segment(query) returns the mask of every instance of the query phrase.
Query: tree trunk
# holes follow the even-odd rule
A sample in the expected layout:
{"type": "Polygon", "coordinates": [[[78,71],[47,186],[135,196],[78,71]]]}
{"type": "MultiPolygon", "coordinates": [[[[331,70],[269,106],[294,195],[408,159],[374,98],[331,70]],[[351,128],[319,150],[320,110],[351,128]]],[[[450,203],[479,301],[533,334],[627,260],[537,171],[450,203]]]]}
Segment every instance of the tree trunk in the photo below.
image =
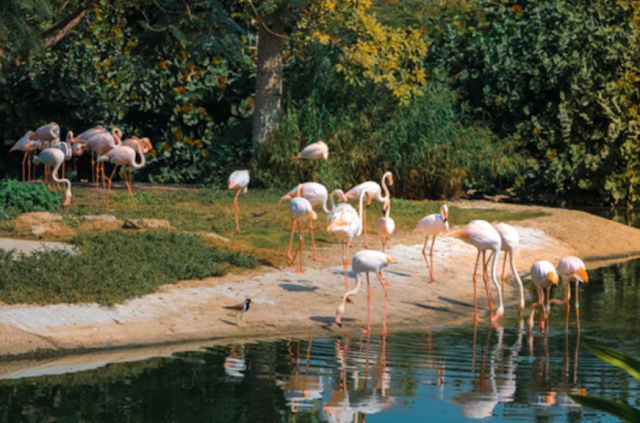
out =
{"type": "Polygon", "coordinates": [[[272,132],[279,117],[281,109],[281,100],[283,88],[283,49],[284,37],[273,34],[283,34],[284,26],[283,22],[277,18],[273,20],[266,19],[265,24],[269,25],[269,30],[262,24],[258,24],[258,64],[256,78],[256,84],[255,105],[253,123],[253,142],[262,143],[267,141],[272,132]]]}

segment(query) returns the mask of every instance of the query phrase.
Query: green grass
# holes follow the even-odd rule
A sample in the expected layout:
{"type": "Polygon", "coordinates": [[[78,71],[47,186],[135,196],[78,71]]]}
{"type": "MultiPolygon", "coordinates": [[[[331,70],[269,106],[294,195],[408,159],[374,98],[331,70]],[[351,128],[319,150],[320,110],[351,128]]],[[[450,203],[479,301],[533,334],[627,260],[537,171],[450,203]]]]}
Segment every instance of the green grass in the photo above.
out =
{"type": "Polygon", "coordinates": [[[100,234],[84,234],[76,236],[72,241],[77,248],[77,255],[64,251],[40,251],[27,256],[23,255],[13,258],[11,252],[0,250],[0,301],[10,304],[21,303],[51,304],[56,303],[80,303],[95,302],[106,305],[110,305],[155,291],[159,286],[187,279],[199,279],[207,277],[224,275],[230,267],[251,268],[258,266],[257,258],[243,253],[223,251],[219,248],[210,246],[197,236],[178,232],[160,231],[129,232],[114,231],[100,234]]]}

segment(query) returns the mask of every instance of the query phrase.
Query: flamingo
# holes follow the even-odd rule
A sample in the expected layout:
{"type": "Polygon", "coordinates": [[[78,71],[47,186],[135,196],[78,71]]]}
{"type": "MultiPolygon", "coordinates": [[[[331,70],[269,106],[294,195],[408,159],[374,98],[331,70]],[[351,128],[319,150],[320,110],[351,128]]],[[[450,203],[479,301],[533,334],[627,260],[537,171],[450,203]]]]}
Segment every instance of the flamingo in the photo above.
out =
{"type": "MultiPolygon", "coordinates": [[[[292,233],[295,231],[296,223],[298,223],[299,233],[299,243],[296,252],[291,259],[290,265],[294,265],[296,256],[300,253],[300,261],[298,273],[304,273],[302,266],[302,247],[304,243],[304,228],[303,223],[310,219],[315,221],[318,215],[314,212],[313,208],[308,200],[304,198],[304,188],[302,184],[299,184],[296,197],[292,198],[289,204],[289,209],[292,219],[293,217],[292,228],[292,233]]],[[[313,241],[313,231],[312,234],[312,243],[313,241]]]]}
{"type": "Polygon", "coordinates": [[[519,237],[517,232],[514,227],[505,223],[500,223],[493,225],[500,235],[501,239],[501,250],[505,252],[505,256],[503,264],[501,280],[502,282],[502,287],[503,293],[505,288],[505,269],[508,256],[509,257],[511,270],[518,284],[520,295],[519,312],[520,314],[525,307],[524,291],[523,284],[518,273],[515,260],[515,255],[517,252],[519,244],[519,237]]]}
{"type": "MultiPolygon", "coordinates": [[[[122,132],[119,128],[115,127],[110,132],[102,131],[94,127],[93,130],[87,131],[91,137],[85,138],[82,150],[87,149],[92,151],[98,157],[102,156],[109,151],[114,148],[121,145],[122,132]]],[[[96,184],[96,188],[98,186],[99,172],[102,177],[102,183],[104,189],[104,164],[95,166],[94,180],[96,184]]],[[[94,169],[92,165],[92,173],[94,169]]]]}
{"type": "Polygon", "coordinates": [[[127,146],[133,148],[136,152],[138,149],[138,144],[141,144],[143,153],[146,154],[153,149],[152,143],[151,143],[149,138],[145,137],[141,139],[135,136],[134,136],[122,142],[122,145],[127,146]]]}
{"type": "Polygon", "coordinates": [[[529,325],[530,330],[533,326],[533,320],[535,312],[535,308],[539,306],[542,310],[542,317],[540,323],[540,327],[542,327],[543,322],[548,321],[550,308],[549,309],[550,291],[551,287],[558,284],[558,275],[554,266],[549,261],[537,261],[531,268],[531,276],[538,294],[538,302],[532,304],[529,325]],[[543,289],[547,289],[547,302],[545,305],[543,289]]]}
{"type": "Polygon", "coordinates": [[[322,141],[318,141],[305,147],[300,153],[294,157],[294,160],[311,160],[313,164],[312,174],[312,178],[315,183],[316,175],[316,166],[318,160],[327,160],[329,152],[328,146],[322,141]]]}
{"type": "Polygon", "coordinates": [[[35,133],[36,137],[39,141],[43,142],[43,147],[48,148],[50,142],[54,141],[55,139],[59,138],[60,134],[60,130],[59,125],[53,122],[51,122],[38,128],[35,133]]]}
{"type": "Polygon", "coordinates": [[[354,257],[352,263],[352,269],[354,273],[356,281],[356,287],[351,291],[344,293],[342,302],[338,308],[335,320],[336,324],[341,327],[341,318],[345,310],[345,304],[349,296],[357,294],[360,288],[362,280],[361,274],[365,272],[368,289],[368,310],[367,329],[362,331],[366,333],[371,333],[371,291],[369,273],[374,272],[377,276],[385,293],[383,329],[382,334],[386,334],[387,330],[387,303],[389,295],[382,277],[382,269],[387,267],[390,263],[397,263],[397,260],[383,252],[377,251],[368,251],[364,250],[357,253],[354,257]]]}
{"type": "MultiPolygon", "coordinates": [[[[371,204],[371,199],[373,198],[382,203],[391,198],[385,181],[388,177],[390,186],[393,185],[393,176],[391,172],[386,172],[382,177],[381,181],[382,185],[382,189],[376,182],[368,181],[360,184],[350,190],[345,194],[348,199],[358,199],[362,191],[369,190],[367,206],[371,204]],[[384,189],[385,196],[382,196],[382,192],[384,189]]],[[[363,228],[365,240],[365,248],[370,248],[367,239],[366,216],[366,210],[365,210],[363,222],[363,228]]]]}
{"type": "Polygon", "coordinates": [[[565,293],[565,297],[564,301],[556,300],[551,301],[566,305],[566,309],[567,319],[569,319],[570,313],[570,305],[571,291],[570,282],[575,281],[576,284],[575,289],[575,305],[577,320],[579,326],[579,319],[580,315],[579,310],[579,283],[588,283],[589,279],[584,262],[580,259],[574,256],[569,256],[564,258],[560,261],[557,269],[563,281],[565,293]]]}
{"type": "Polygon", "coordinates": [[[416,228],[423,233],[426,237],[422,252],[426,264],[430,272],[430,282],[436,282],[436,281],[433,275],[433,252],[436,238],[438,234],[449,231],[449,213],[447,204],[442,204],[440,210],[440,214],[432,214],[425,217],[420,220],[417,225],[416,228]],[[430,252],[430,261],[427,259],[426,250],[430,236],[433,236],[430,252]]]}
{"type": "Polygon", "coordinates": [[[236,232],[239,236],[240,232],[239,217],[239,212],[238,197],[242,191],[245,193],[248,191],[248,186],[250,182],[249,170],[239,170],[232,172],[228,179],[228,189],[235,190],[235,196],[233,202],[235,212],[236,228],[236,232]]]}
{"type": "Polygon", "coordinates": [[[487,262],[485,262],[485,257],[487,250],[491,250],[493,254],[491,277],[498,293],[499,305],[495,315],[490,320],[495,321],[504,315],[504,310],[502,292],[499,284],[496,279],[496,274],[498,255],[501,248],[501,239],[500,235],[494,227],[486,221],[480,220],[474,220],[466,225],[463,231],[454,233],[454,236],[477,248],[478,252],[475,266],[473,279],[474,283],[474,319],[477,321],[482,320],[477,317],[477,294],[476,290],[477,276],[477,268],[481,253],[483,257],[483,278],[489,304],[490,314],[491,317],[493,307],[489,287],[487,281],[487,262]]]}
{"type": "Polygon", "coordinates": [[[31,164],[28,160],[28,156],[35,150],[41,148],[41,142],[36,140],[36,134],[32,131],[28,131],[25,135],[18,140],[12,147],[9,152],[17,151],[21,151],[24,153],[22,163],[22,180],[23,182],[31,180],[31,164]],[[27,176],[25,179],[25,163],[27,166],[27,176]]]}
{"type": "Polygon", "coordinates": [[[106,162],[114,164],[115,166],[108,180],[107,202],[106,209],[109,210],[109,199],[112,179],[118,167],[121,166],[125,169],[123,177],[125,181],[131,201],[135,210],[138,210],[134,198],[131,185],[132,181],[131,174],[133,169],[139,169],[145,166],[145,157],[143,153],[141,144],[138,144],[138,148],[137,152],[141,158],[141,162],[136,164],[136,151],[131,148],[131,147],[119,145],[109,151],[105,154],[98,157],[97,162],[98,164],[106,162]],[[127,175],[127,168],[129,168],[129,172],[127,175]]]}
{"type": "Polygon", "coordinates": [[[381,250],[386,253],[386,245],[390,237],[395,231],[395,223],[393,219],[389,216],[390,212],[390,201],[388,198],[383,204],[383,212],[386,212],[384,216],[379,219],[376,225],[376,230],[381,241],[381,250]]]}
{"type": "Polygon", "coordinates": [[[33,159],[34,163],[39,164],[41,163],[46,166],[50,166],[53,168],[51,175],[54,182],[66,184],[65,197],[63,204],[64,208],[70,205],[71,197],[71,184],[69,180],[65,178],[61,179],[58,179],[57,174],[60,167],[65,159],[65,154],[61,149],[53,148],[47,148],[43,150],[33,159]]]}
{"type": "MultiPolygon", "coordinates": [[[[320,204],[327,215],[331,213],[330,212],[327,207],[328,191],[324,185],[314,182],[302,183],[304,190],[304,198],[307,199],[314,208],[320,204]]],[[[298,189],[298,187],[296,187],[279,199],[279,203],[289,200],[295,196],[298,189]]],[[[291,258],[291,253],[293,238],[293,230],[292,232],[289,245],[286,254],[288,258],[291,258]]],[[[313,260],[316,261],[322,261],[316,255],[315,241],[312,242],[313,260]]],[[[309,228],[311,233],[313,234],[313,226],[312,221],[309,221],[309,228]]]]}
{"type": "Polygon", "coordinates": [[[362,232],[363,204],[365,195],[370,191],[364,190],[360,193],[359,208],[359,213],[350,205],[346,203],[346,198],[344,194],[341,190],[334,190],[331,195],[332,211],[328,218],[329,225],[326,231],[330,234],[335,233],[342,242],[343,261],[345,280],[345,292],[348,292],[348,267],[349,245],[355,236],[359,236],[362,232]],[[344,202],[336,206],[333,199],[334,195],[339,195],[344,202]]]}

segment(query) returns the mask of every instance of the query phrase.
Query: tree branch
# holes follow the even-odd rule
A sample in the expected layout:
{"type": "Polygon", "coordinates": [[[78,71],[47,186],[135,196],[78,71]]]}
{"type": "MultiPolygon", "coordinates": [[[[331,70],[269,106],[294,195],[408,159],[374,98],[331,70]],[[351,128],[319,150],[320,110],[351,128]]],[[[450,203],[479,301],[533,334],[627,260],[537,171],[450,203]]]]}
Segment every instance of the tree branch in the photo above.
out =
{"type": "Polygon", "coordinates": [[[290,40],[291,38],[285,35],[277,33],[273,31],[266,25],[264,21],[260,16],[258,12],[253,4],[252,0],[247,0],[253,10],[253,11],[261,25],[263,26],[266,31],[273,35],[281,38],[286,40],[290,40]]]}
{"type": "Polygon", "coordinates": [[[65,36],[73,27],[77,25],[86,14],[87,11],[97,3],[97,0],[89,0],[83,6],[79,7],[73,12],[53,25],[42,32],[41,35],[44,39],[58,31],[62,30],[66,30],[65,36]]]}

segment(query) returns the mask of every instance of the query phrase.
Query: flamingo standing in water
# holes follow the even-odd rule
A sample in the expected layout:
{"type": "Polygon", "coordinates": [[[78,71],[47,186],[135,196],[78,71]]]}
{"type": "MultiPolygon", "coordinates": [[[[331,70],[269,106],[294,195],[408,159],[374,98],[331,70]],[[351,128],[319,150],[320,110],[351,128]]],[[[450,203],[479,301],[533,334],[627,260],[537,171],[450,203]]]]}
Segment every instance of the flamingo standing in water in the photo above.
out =
{"type": "Polygon", "coordinates": [[[36,140],[36,134],[32,131],[28,131],[25,135],[18,140],[12,147],[9,152],[18,151],[23,151],[22,170],[22,180],[23,182],[31,180],[31,164],[28,158],[32,152],[40,148],[41,148],[41,142],[36,140]],[[25,164],[27,167],[27,172],[25,172],[25,164]]]}
{"type": "MultiPolygon", "coordinates": [[[[348,268],[349,246],[354,237],[359,236],[362,232],[362,227],[363,207],[364,197],[368,194],[367,190],[362,191],[360,195],[359,206],[359,213],[350,205],[346,203],[346,198],[344,194],[341,190],[334,190],[331,195],[332,211],[328,218],[328,225],[327,232],[330,234],[336,234],[342,242],[343,261],[345,280],[345,292],[348,292],[348,268]],[[336,194],[344,201],[336,207],[333,198],[336,194]]],[[[348,298],[347,301],[352,301],[348,298]]]]}
{"type": "Polygon", "coordinates": [[[46,148],[40,152],[37,156],[34,157],[34,163],[38,164],[42,163],[44,165],[52,168],[51,176],[54,182],[58,183],[62,183],[66,185],[65,194],[65,199],[62,206],[66,207],[70,205],[71,197],[71,184],[69,180],[65,178],[61,179],[57,178],[58,171],[65,159],[65,154],[61,149],[55,148],[46,148]]]}
{"type": "MultiPolygon", "coordinates": [[[[295,232],[296,223],[298,223],[299,235],[299,243],[296,252],[291,259],[290,266],[294,265],[296,256],[300,253],[300,261],[298,273],[304,273],[302,266],[302,247],[304,243],[304,224],[308,219],[317,220],[317,214],[315,213],[311,204],[308,200],[304,198],[304,188],[302,184],[300,184],[295,197],[290,200],[289,209],[292,219],[293,217],[292,228],[292,232],[295,232]]],[[[312,235],[312,242],[313,240],[313,232],[312,235]]]]}
{"type": "Polygon", "coordinates": [[[503,264],[501,280],[503,293],[505,288],[505,270],[507,259],[509,257],[511,270],[518,284],[520,295],[519,312],[520,314],[525,307],[524,291],[523,284],[518,273],[514,254],[516,254],[519,246],[519,237],[515,228],[505,223],[500,223],[493,225],[500,235],[501,239],[501,250],[505,252],[505,256],[503,264]]]}
{"type": "Polygon", "coordinates": [[[390,237],[395,231],[395,223],[393,219],[389,216],[390,212],[390,199],[386,199],[383,205],[383,212],[385,212],[385,216],[381,217],[378,221],[376,225],[376,229],[377,233],[380,238],[381,242],[381,250],[386,253],[386,245],[390,237]]]}
{"type": "Polygon", "coordinates": [[[529,328],[533,328],[533,321],[536,307],[540,307],[542,311],[540,323],[540,328],[542,328],[544,322],[548,322],[549,318],[550,305],[550,290],[552,286],[558,284],[558,276],[555,268],[549,261],[538,261],[531,267],[531,276],[538,294],[538,302],[532,304],[529,322],[529,328]],[[547,289],[547,301],[545,304],[543,289],[547,289]]]}
{"type": "Polygon", "coordinates": [[[250,182],[249,170],[239,170],[231,173],[228,179],[228,189],[235,190],[235,196],[233,202],[234,209],[235,213],[236,227],[236,234],[240,234],[239,216],[239,212],[238,197],[241,192],[246,193],[248,190],[248,186],[250,182]]]}
{"type": "MultiPolygon", "coordinates": [[[[98,157],[103,156],[108,152],[116,147],[121,145],[122,133],[120,129],[115,126],[110,132],[102,131],[96,128],[86,132],[89,132],[90,136],[83,145],[83,150],[86,149],[90,150],[98,157]]],[[[98,185],[99,175],[101,176],[103,188],[105,187],[104,160],[104,159],[102,163],[95,166],[95,178],[96,188],[98,185]]]]}
{"type": "Polygon", "coordinates": [[[580,283],[588,283],[589,279],[584,262],[580,259],[574,256],[568,256],[561,260],[558,266],[558,272],[562,278],[564,286],[565,296],[564,301],[556,300],[551,301],[566,305],[567,320],[569,319],[570,313],[570,307],[571,289],[570,282],[575,281],[575,305],[578,327],[580,314],[579,309],[579,287],[580,283]]]}
{"type": "Polygon", "coordinates": [[[426,264],[430,272],[430,282],[436,282],[436,281],[433,275],[433,252],[436,238],[438,234],[449,231],[449,214],[447,205],[443,204],[440,209],[440,214],[432,214],[425,217],[420,220],[417,225],[416,228],[423,233],[426,237],[422,252],[426,264]],[[426,250],[430,236],[433,236],[430,252],[430,261],[427,259],[426,250]]]}
{"type": "Polygon", "coordinates": [[[312,179],[315,183],[316,177],[316,169],[317,161],[322,160],[327,160],[329,152],[328,146],[322,141],[318,141],[305,147],[299,154],[294,157],[295,160],[308,160],[312,161],[313,165],[312,174],[312,179]]]}
{"type": "Polygon", "coordinates": [[[491,317],[492,322],[504,316],[504,310],[502,292],[499,284],[496,279],[496,275],[498,256],[501,246],[501,239],[500,235],[494,227],[486,221],[480,220],[474,220],[466,225],[463,231],[454,233],[454,236],[477,248],[478,252],[475,266],[473,279],[474,283],[474,319],[477,321],[482,320],[477,317],[477,292],[476,288],[477,282],[477,269],[481,253],[483,260],[483,279],[489,304],[490,317],[493,311],[493,308],[490,291],[487,279],[487,272],[486,252],[491,251],[494,253],[492,262],[491,277],[498,293],[499,306],[494,316],[491,317]]]}
{"type": "MultiPolygon", "coordinates": [[[[386,179],[389,179],[389,186],[393,185],[393,176],[391,172],[386,172],[381,179],[382,188],[376,182],[368,181],[360,184],[350,190],[345,194],[348,199],[358,199],[361,193],[365,190],[369,191],[368,197],[367,206],[371,204],[372,198],[382,203],[390,199],[390,196],[387,185],[385,183],[386,179]],[[383,189],[385,194],[386,195],[382,196],[383,189]]],[[[363,221],[363,228],[365,240],[365,248],[370,248],[367,238],[366,217],[366,211],[365,209],[363,221]]]]}
{"type": "Polygon", "coordinates": [[[336,324],[341,327],[341,318],[345,310],[345,304],[349,296],[357,294],[360,288],[362,279],[361,274],[365,272],[367,281],[368,293],[368,310],[367,329],[362,331],[366,333],[371,333],[371,291],[369,273],[372,272],[376,274],[380,282],[385,294],[383,329],[382,333],[386,335],[387,327],[387,303],[389,295],[385,285],[386,283],[382,277],[382,269],[393,263],[397,262],[395,259],[382,252],[376,251],[368,251],[364,250],[357,253],[354,257],[352,263],[352,267],[356,281],[356,287],[351,291],[344,293],[342,302],[338,308],[335,320],[336,324]]]}
{"type": "Polygon", "coordinates": [[[115,165],[113,170],[108,180],[108,185],[106,209],[109,210],[109,199],[112,179],[118,167],[121,166],[124,168],[124,173],[123,178],[125,181],[132,204],[135,210],[137,209],[131,186],[132,180],[131,174],[134,169],[139,169],[145,166],[145,157],[143,153],[141,144],[138,144],[138,149],[137,153],[141,156],[141,163],[136,163],[136,151],[131,148],[131,147],[119,145],[112,149],[105,154],[98,157],[97,164],[103,166],[104,162],[108,162],[115,165]],[[129,175],[127,175],[127,169],[129,175]]]}
{"type": "MultiPolygon", "coordinates": [[[[319,205],[322,206],[324,212],[328,215],[330,212],[327,207],[328,191],[324,185],[314,182],[302,183],[304,194],[304,198],[307,199],[314,208],[319,205]]],[[[312,243],[313,261],[322,261],[316,255],[316,249],[313,234],[313,224],[311,220],[309,222],[309,228],[312,235],[312,243]]],[[[295,196],[298,189],[298,187],[296,187],[279,199],[279,204],[283,201],[289,200],[295,196]]],[[[286,255],[290,259],[294,232],[292,232],[286,255]]]]}

